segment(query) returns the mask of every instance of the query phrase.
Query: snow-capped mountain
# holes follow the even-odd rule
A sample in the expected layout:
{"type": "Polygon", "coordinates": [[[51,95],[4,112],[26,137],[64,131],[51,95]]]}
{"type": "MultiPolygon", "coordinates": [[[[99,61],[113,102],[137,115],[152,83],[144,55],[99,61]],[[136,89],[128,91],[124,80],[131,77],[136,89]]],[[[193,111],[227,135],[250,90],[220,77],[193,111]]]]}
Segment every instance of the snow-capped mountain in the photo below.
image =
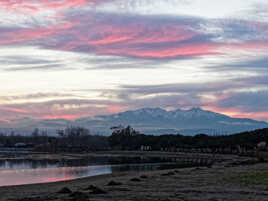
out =
{"type": "Polygon", "coordinates": [[[203,110],[199,108],[193,108],[189,110],[179,110],[168,111],[158,108],[144,108],[138,110],[132,111],[128,111],[117,114],[106,116],[99,116],[100,119],[108,124],[109,126],[121,124],[124,125],[131,125],[135,128],[145,133],[155,134],[166,133],[171,133],[194,134],[198,133],[219,134],[228,134],[261,128],[268,127],[268,123],[247,119],[232,118],[225,115],[209,111],[203,110]]]}
{"type": "MultiPolygon", "coordinates": [[[[20,130],[24,132],[29,132],[36,128],[40,128],[40,130],[46,130],[50,133],[55,133],[57,129],[61,129],[70,126],[80,126],[88,128],[94,133],[98,133],[107,135],[112,132],[108,129],[113,126],[121,125],[125,126],[130,125],[141,132],[148,134],[174,134],[178,133],[190,135],[199,133],[216,134],[228,134],[264,128],[268,128],[268,122],[258,121],[250,119],[234,118],[221,114],[197,108],[193,108],[189,110],[183,110],[179,109],[171,111],[167,111],[160,108],[144,108],[138,110],[128,111],[111,115],[103,115],[92,117],[79,119],[72,121],[63,119],[49,120],[34,120],[27,118],[21,120],[15,121],[13,125],[16,130],[20,130]]],[[[1,126],[3,129],[3,122],[1,126]]],[[[4,127],[8,129],[8,126],[4,127]]]]}

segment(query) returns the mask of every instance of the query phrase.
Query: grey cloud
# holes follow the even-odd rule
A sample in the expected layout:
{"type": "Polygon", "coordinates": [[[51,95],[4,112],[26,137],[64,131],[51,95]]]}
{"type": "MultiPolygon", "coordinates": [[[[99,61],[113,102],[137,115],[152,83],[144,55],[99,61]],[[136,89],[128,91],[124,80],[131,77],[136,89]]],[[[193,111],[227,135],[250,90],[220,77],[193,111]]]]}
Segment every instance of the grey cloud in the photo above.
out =
{"type": "Polygon", "coordinates": [[[206,68],[206,69],[210,71],[214,71],[218,72],[223,71],[239,71],[246,72],[244,71],[252,72],[256,72],[260,74],[261,77],[263,74],[268,74],[268,57],[265,56],[265,57],[256,58],[245,61],[246,60],[241,60],[240,62],[234,61],[236,62],[223,64],[213,65],[206,68]]]}
{"type": "Polygon", "coordinates": [[[0,62],[3,66],[1,70],[6,71],[43,71],[62,70],[68,70],[73,69],[69,67],[64,65],[64,63],[56,58],[52,59],[54,60],[49,60],[44,58],[40,58],[27,56],[26,55],[24,56],[0,56],[0,62]]]}
{"type": "Polygon", "coordinates": [[[89,67],[85,69],[88,70],[112,70],[131,69],[149,69],[149,68],[153,69],[158,68],[162,68],[161,64],[165,64],[169,63],[169,61],[159,60],[158,61],[146,59],[147,60],[136,58],[137,59],[132,58],[118,57],[120,58],[113,57],[115,58],[104,59],[106,58],[102,59],[101,58],[93,60],[89,59],[88,60],[84,60],[84,62],[88,63],[89,65],[93,65],[93,67],[89,67]]]}
{"type": "Polygon", "coordinates": [[[30,94],[15,96],[0,96],[0,99],[3,100],[7,101],[18,100],[36,99],[50,98],[67,97],[79,97],[79,96],[69,93],[33,93],[35,94],[30,94]]]}
{"type": "Polygon", "coordinates": [[[36,70],[40,71],[44,71],[59,70],[70,70],[73,68],[67,68],[63,66],[65,65],[61,64],[46,64],[48,65],[43,65],[27,67],[26,65],[26,67],[22,66],[18,67],[13,67],[5,68],[2,70],[9,71],[36,71],[36,70]]]}
{"type": "Polygon", "coordinates": [[[267,103],[268,97],[268,76],[253,76],[248,78],[227,80],[224,82],[199,83],[181,84],[173,84],[146,86],[135,85],[121,86],[121,90],[111,93],[117,93],[117,97],[123,102],[127,102],[128,105],[133,105],[139,107],[145,106],[178,107],[188,107],[215,106],[225,108],[239,108],[246,112],[263,111],[267,111],[268,107],[267,103]],[[214,101],[201,96],[206,95],[209,94],[222,98],[214,101]],[[246,89],[251,87],[259,89],[258,92],[251,91],[245,92],[246,89]],[[136,98],[140,96],[146,98],[136,98]]]}
{"type": "MultiPolygon", "coordinates": [[[[151,86],[147,85],[142,86],[138,85],[126,85],[122,86],[118,89],[108,90],[110,89],[97,90],[102,93],[99,98],[93,100],[69,94],[39,94],[25,95],[23,98],[35,99],[36,98],[48,96],[54,96],[53,100],[37,103],[30,100],[22,104],[10,104],[2,105],[0,106],[20,109],[30,111],[32,116],[50,115],[48,114],[60,115],[68,114],[88,116],[99,114],[109,113],[108,108],[111,106],[119,106],[128,109],[135,109],[143,107],[167,107],[180,108],[191,107],[214,106],[222,108],[235,108],[240,109],[245,112],[262,112],[268,110],[267,102],[268,96],[268,89],[259,90],[259,92],[250,91],[246,92],[244,90],[249,86],[266,86],[265,76],[259,79],[256,77],[250,77],[246,79],[239,79],[229,80],[225,82],[180,84],[176,83],[172,84],[155,85],[151,86]],[[209,94],[216,96],[224,95],[221,99],[215,100],[207,99],[202,96],[209,94]],[[57,111],[52,107],[56,105],[64,109],[67,105],[69,110],[61,109],[57,111]],[[59,99],[59,97],[64,97],[63,99],[59,99]]],[[[14,115],[14,112],[10,111],[3,111],[5,115],[10,116],[14,115]]],[[[17,97],[9,97],[10,100],[17,97]]],[[[18,116],[26,116],[23,113],[18,116]]]]}
{"type": "Polygon", "coordinates": [[[121,86],[122,91],[126,91],[128,93],[148,94],[169,93],[196,93],[222,91],[231,88],[236,87],[243,87],[242,83],[238,82],[232,82],[231,79],[228,83],[228,81],[224,82],[223,81],[217,82],[197,83],[176,83],[172,84],[152,85],[143,85],[145,86],[137,85],[138,86],[132,85],[125,85],[121,86]]]}
{"type": "Polygon", "coordinates": [[[260,24],[260,23],[251,19],[246,20],[228,19],[222,19],[220,20],[215,20],[215,24],[213,24],[217,27],[222,28],[222,32],[218,36],[223,42],[234,41],[238,42],[257,41],[264,41],[264,40],[268,41],[267,32],[268,32],[266,28],[264,27],[267,27],[268,23],[264,23],[260,24]]]}
{"type": "Polygon", "coordinates": [[[52,61],[44,59],[38,59],[33,57],[25,56],[7,56],[5,57],[0,57],[0,61],[1,63],[5,63],[9,65],[12,64],[16,64],[14,65],[18,64],[22,65],[33,64],[48,64],[60,62],[56,60],[54,61],[52,61]]]}
{"type": "Polygon", "coordinates": [[[222,100],[216,104],[217,106],[225,108],[237,108],[241,109],[245,112],[263,112],[268,111],[268,106],[267,102],[268,98],[268,90],[262,90],[264,91],[253,92],[255,91],[242,92],[238,92],[240,93],[233,94],[229,97],[223,100],[222,100]]]}

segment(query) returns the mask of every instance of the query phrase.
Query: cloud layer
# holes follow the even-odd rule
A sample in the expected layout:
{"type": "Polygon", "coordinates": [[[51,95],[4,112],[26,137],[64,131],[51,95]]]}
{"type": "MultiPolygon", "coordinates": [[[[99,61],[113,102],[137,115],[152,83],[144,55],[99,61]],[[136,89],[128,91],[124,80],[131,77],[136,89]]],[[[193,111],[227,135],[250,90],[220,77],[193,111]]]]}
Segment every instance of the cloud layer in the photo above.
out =
{"type": "Polygon", "coordinates": [[[9,122],[13,119],[25,117],[38,118],[65,118],[72,119],[100,114],[111,113],[143,107],[185,108],[198,106],[234,116],[254,118],[268,121],[268,107],[265,101],[268,95],[267,71],[268,57],[267,53],[268,47],[268,5],[265,1],[247,0],[229,0],[223,4],[219,1],[181,0],[78,0],[38,0],[18,1],[9,0],[0,2],[0,69],[3,83],[0,87],[0,120],[9,122]]]}

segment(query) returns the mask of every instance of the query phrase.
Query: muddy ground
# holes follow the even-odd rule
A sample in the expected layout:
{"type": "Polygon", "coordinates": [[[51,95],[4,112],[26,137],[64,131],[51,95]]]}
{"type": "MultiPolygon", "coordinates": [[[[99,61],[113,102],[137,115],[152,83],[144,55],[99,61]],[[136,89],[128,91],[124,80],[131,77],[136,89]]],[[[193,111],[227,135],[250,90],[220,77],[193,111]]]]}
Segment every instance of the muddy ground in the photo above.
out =
{"type": "Polygon", "coordinates": [[[211,167],[200,167],[190,168],[137,173],[133,172],[129,172],[106,175],[91,177],[70,181],[42,184],[2,187],[0,189],[0,200],[4,201],[8,200],[13,201],[80,201],[151,201],[172,201],[174,200],[183,201],[261,201],[268,200],[268,163],[256,163],[255,159],[245,158],[238,158],[236,155],[227,159],[225,155],[225,159],[215,164],[211,167]]]}

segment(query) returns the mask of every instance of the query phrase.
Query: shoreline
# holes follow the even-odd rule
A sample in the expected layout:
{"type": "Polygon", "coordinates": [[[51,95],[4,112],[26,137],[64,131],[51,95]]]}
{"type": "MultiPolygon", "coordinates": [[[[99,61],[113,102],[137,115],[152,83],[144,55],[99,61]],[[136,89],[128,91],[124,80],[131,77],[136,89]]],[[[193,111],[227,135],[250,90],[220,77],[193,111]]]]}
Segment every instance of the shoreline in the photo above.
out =
{"type": "Polygon", "coordinates": [[[62,201],[60,200],[81,201],[91,200],[94,201],[116,201],[120,200],[125,201],[139,200],[146,201],[171,201],[176,200],[183,201],[218,201],[222,200],[235,201],[257,201],[268,200],[268,180],[264,179],[264,184],[261,179],[258,184],[246,185],[238,182],[243,182],[243,176],[241,181],[232,180],[233,176],[241,174],[248,174],[248,172],[260,172],[268,170],[268,163],[244,164],[245,159],[240,157],[240,163],[235,159],[231,159],[227,162],[221,162],[217,163],[210,168],[206,167],[180,168],[165,170],[160,170],[137,172],[123,172],[87,177],[66,181],[61,181],[49,183],[31,184],[15,186],[4,186],[0,187],[0,201],[62,201]],[[104,193],[92,193],[92,186],[101,189],[104,193]],[[72,193],[65,194],[57,193],[64,188],[68,188],[72,193]],[[112,181],[121,185],[107,185],[112,181]],[[75,194],[74,198],[72,194],[75,194]]]}

